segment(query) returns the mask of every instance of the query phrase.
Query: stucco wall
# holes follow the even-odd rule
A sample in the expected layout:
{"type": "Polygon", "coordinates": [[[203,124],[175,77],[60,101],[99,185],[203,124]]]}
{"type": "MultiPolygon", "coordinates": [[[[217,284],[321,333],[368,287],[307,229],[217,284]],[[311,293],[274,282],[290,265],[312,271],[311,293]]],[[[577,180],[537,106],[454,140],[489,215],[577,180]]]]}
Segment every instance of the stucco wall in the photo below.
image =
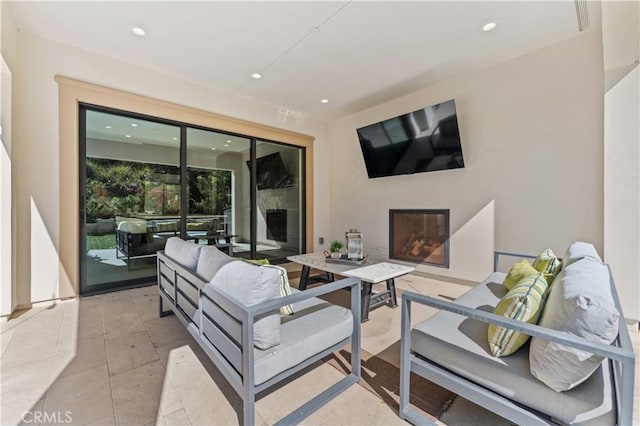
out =
{"type": "Polygon", "coordinates": [[[450,269],[421,266],[422,271],[480,281],[492,270],[492,252],[496,250],[536,253],[549,246],[561,255],[572,241],[581,240],[592,242],[602,254],[603,246],[603,70],[600,31],[592,30],[571,39],[510,60],[465,77],[449,80],[328,124],[331,144],[331,237],[338,237],[347,229],[356,227],[364,232],[367,251],[383,258],[388,252],[388,210],[393,208],[450,209],[451,219],[450,269]],[[356,132],[357,128],[444,101],[455,98],[466,168],[460,169],[372,179],[368,179],[356,132]]]}
{"type": "Polygon", "coordinates": [[[60,194],[67,189],[59,186],[61,145],[71,143],[58,139],[58,86],[54,79],[56,74],[183,105],[314,136],[314,169],[317,173],[314,195],[314,229],[320,236],[328,230],[328,182],[323,176],[328,167],[328,156],[323,153],[326,143],[326,125],[303,116],[293,120],[280,114],[278,108],[217,91],[153,71],[21,32],[18,38],[19,57],[14,110],[17,126],[20,130],[14,152],[13,171],[17,217],[13,231],[21,237],[16,239],[18,302],[24,304],[59,297],[58,270],[60,266],[58,250],[61,239],[70,237],[59,233],[60,215],[71,214],[66,206],[60,205],[60,194]]]}

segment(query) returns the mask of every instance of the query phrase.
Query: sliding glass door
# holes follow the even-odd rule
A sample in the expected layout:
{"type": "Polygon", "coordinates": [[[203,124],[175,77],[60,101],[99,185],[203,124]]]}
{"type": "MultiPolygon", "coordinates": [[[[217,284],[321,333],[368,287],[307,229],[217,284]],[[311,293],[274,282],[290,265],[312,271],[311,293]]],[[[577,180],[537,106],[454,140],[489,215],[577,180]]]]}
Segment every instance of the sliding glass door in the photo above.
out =
{"type": "Polygon", "coordinates": [[[244,216],[250,213],[243,210],[244,188],[249,186],[246,180],[244,158],[251,148],[251,139],[208,130],[191,128],[187,129],[187,188],[188,192],[187,207],[187,238],[201,244],[215,244],[223,248],[227,244],[233,245],[232,250],[241,250],[243,246],[240,241],[250,241],[250,236],[242,225],[244,216]]]}
{"type": "Polygon", "coordinates": [[[155,252],[164,248],[168,236],[178,234],[181,211],[180,146],[180,127],[136,117],[83,108],[81,110],[81,137],[83,150],[80,169],[81,197],[81,252],[81,292],[86,294],[156,279],[155,252]]]}
{"type": "Polygon", "coordinates": [[[197,244],[214,245],[239,257],[250,259],[267,259],[276,263],[283,261],[290,255],[303,253],[305,246],[304,148],[254,138],[131,113],[81,105],[80,112],[80,261],[81,294],[89,294],[152,282],[156,279],[156,252],[163,249],[168,238],[177,236],[197,244]]]}
{"type": "Polygon", "coordinates": [[[303,203],[304,195],[304,174],[302,157],[303,153],[301,148],[258,140],[256,144],[256,233],[257,241],[255,257],[273,260],[282,259],[288,256],[302,253],[304,245],[304,207],[303,203]]]}

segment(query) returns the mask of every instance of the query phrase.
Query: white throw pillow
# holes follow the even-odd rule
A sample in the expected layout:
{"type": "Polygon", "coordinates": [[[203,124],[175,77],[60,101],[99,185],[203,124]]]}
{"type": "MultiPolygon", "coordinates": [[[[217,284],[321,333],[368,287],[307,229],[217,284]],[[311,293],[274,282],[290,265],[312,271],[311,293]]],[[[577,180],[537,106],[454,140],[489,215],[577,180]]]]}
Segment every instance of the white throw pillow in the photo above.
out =
{"type": "Polygon", "coordinates": [[[147,228],[146,221],[138,222],[140,221],[124,221],[118,224],[118,230],[129,233],[134,234],[143,234],[147,232],[147,228]]]}
{"type": "MultiPolygon", "coordinates": [[[[573,263],[562,269],[553,282],[539,325],[596,342],[610,344],[617,337],[619,314],[614,303],[610,288],[610,279],[607,266],[588,256],[573,263]]],[[[558,392],[571,389],[586,380],[603,361],[603,357],[536,337],[532,337],[529,354],[531,373],[547,385],[558,392]]]]}
{"type": "Polygon", "coordinates": [[[184,267],[195,271],[197,266],[201,248],[202,246],[191,242],[187,242],[177,237],[172,237],[167,240],[165,247],[165,254],[184,267]]]}
{"type": "Polygon", "coordinates": [[[598,254],[593,244],[588,243],[584,242],[575,242],[570,245],[565,254],[562,260],[562,264],[563,268],[581,259],[586,258],[590,258],[599,262],[602,262],[602,260],[598,254]]]}
{"type": "MultiPolygon", "coordinates": [[[[222,291],[243,305],[250,306],[272,299],[280,298],[280,282],[279,271],[275,268],[264,267],[246,262],[230,262],[220,268],[209,284],[222,291]]],[[[277,309],[256,319],[254,326],[254,345],[260,349],[268,349],[280,343],[280,317],[277,309]]]]}

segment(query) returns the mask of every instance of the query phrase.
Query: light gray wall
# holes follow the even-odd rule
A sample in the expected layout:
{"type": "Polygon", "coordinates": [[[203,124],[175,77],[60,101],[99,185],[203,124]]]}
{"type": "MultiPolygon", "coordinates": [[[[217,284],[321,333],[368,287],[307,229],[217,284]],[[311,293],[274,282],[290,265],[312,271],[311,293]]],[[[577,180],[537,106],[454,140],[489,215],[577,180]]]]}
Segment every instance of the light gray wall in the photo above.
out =
{"type": "Polygon", "coordinates": [[[346,229],[356,227],[363,231],[366,251],[375,256],[385,258],[388,254],[388,210],[394,208],[451,209],[450,269],[422,266],[421,271],[480,281],[492,270],[492,253],[495,249],[537,254],[548,246],[561,255],[571,242],[581,240],[592,242],[603,253],[603,77],[601,40],[599,31],[593,30],[563,42],[524,55],[461,78],[443,82],[328,124],[331,147],[331,239],[340,239],[346,229]],[[456,102],[465,165],[462,169],[371,179],[367,175],[356,132],[357,128],[453,98],[456,102]]]}
{"type": "Polygon", "coordinates": [[[602,2],[602,14],[603,52],[606,90],[604,123],[605,165],[604,179],[605,183],[604,258],[611,266],[614,275],[626,318],[640,322],[640,98],[640,72],[638,66],[640,55],[640,2],[602,2]]]}
{"type": "Polygon", "coordinates": [[[8,317],[16,307],[17,301],[16,279],[14,274],[16,258],[13,254],[16,244],[12,227],[14,208],[12,181],[12,138],[13,128],[12,124],[13,116],[12,112],[13,104],[13,70],[16,66],[17,58],[17,31],[12,18],[8,12],[6,2],[0,2],[1,41],[0,70],[0,121],[2,128],[2,132],[0,144],[0,284],[0,317],[8,317]]]}
{"type": "Polygon", "coordinates": [[[640,67],[636,66],[634,70],[609,90],[605,96],[605,186],[604,259],[611,266],[621,299],[625,317],[640,322],[640,67]]]}

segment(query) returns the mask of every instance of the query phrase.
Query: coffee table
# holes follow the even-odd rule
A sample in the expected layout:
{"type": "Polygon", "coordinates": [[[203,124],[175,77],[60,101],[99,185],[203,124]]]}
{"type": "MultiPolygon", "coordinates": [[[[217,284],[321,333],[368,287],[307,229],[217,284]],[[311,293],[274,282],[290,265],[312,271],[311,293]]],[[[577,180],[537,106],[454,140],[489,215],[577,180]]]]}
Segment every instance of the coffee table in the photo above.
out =
{"type": "Polygon", "coordinates": [[[299,290],[304,291],[309,283],[318,282],[330,282],[334,280],[334,274],[359,278],[361,282],[361,322],[368,322],[370,310],[382,304],[387,304],[393,308],[397,306],[397,302],[394,278],[407,274],[415,270],[413,267],[386,262],[378,262],[370,260],[364,265],[359,266],[330,263],[326,263],[324,253],[312,253],[299,255],[288,256],[287,260],[303,265],[300,279],[299,290]],[[374,293],[372,285],[386,281],[386,290],[374,293]],[[311,267],[324,272],[318,276],[310,276],[311,267]]]}

